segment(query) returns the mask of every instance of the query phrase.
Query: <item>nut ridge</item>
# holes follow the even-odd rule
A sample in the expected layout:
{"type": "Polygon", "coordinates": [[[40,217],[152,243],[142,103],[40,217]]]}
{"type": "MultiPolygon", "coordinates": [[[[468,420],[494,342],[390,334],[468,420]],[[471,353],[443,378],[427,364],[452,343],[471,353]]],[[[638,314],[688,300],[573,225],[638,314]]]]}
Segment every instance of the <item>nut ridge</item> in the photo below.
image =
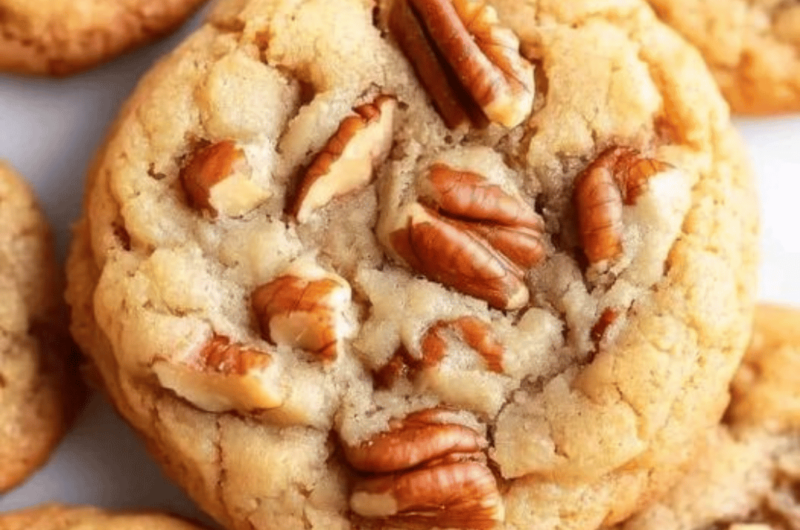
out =
{"type": "Polygon", "coordinates": [[[389,235],[389,244],[407,264],[430,279],[486,301],[493,307],[500,309],[518,309],[528,302],[530,294],[524,280],[526,271],[544,259],[546,252],[543,240],[544,224],[536,212],[519,197],[502,189],[477,173],[453,169],[445,164],[434,163],[418,182],[419,202],[413,203],[401,213],[399,226],[389,235]]]}
{"type": "Polygon", "coordinates": [[[153,364],[153,369],[162,385],[201,409],[216,412],[235,410],[246,413],[251,411],[269,409],[279,407],[283,402],[282,388],[275,380],[276,374],[271,371],[273,360],[269,353],[233,342],[227,337],[215,333],[200,349],[184,362],[175,362],[171,360],[159,360],[153,364]]]}
{"type": "Polygon", "coordinates": [[[519,39],[509,29],[500,27],[496,12],[482,0],[396,0],[389,15],[389,27],[401,48],[411,61],[421,82],[431,96],[438,111],[449,128],[456,128],[469,122],[477,126],[485,126],[487,120],[511,128],[520,124],[531,112],[534,95],[533,66],[519,54],[519,39]]]}
{"type": "Polygon", "coordinates": [[[408,415],[404,420],[392,420],[389,431],[378,434],[367,441],[357,446],[344,445],[345,457],[352,466],[358,470],[376,473],[392,472],[414,467],[422,463],[451,453],[474,452],[486,448],[486,441],[473,430],[459,424],[446,424],[439,422],[439,411],[433,408],[408,415]]]}
{"type": "Polygon", "coordinates": [[[576,178],[574,192],[574,202],[576,207],[581,244],[585,254],[591,265],[603,269],[623,252],[622,239],[623,227],[623,206],[635,204],[640,195],[646,190],[648,181],[656,174],[674,169],[671,165],[660,161],[644,157],[637,151],[630,148],[612,147],[604,152],[576,178]]]}
{"type": "Polygon", "coordinates": [[[186,164],[180,171],[180,179],[187,196],[190,205],[199,210],[206,210],[216,215],[216,209],[211,205],[210,200],[211,189],[216,185],[231,175],[236,164],[244,160],[244,154],[232,140],[225,140],[205,146],[194,152],[189,158],[186,164]]]}
{"type": "Polygon", "coordinates": [[[491,528],[504,518],[502,499],[494,476],[486,464],[486,457],[482,452],[488,444],[484,437],[466,426],[447,422],[443,409],[427,409],[410,414],[404,419],[390,422],[389,430],[378,434],[355,446],[344,445],[345,456],[353,467],[372,474],[357,480],[349,502],[353,511],[365,517],[402,519],[403,521],[450,528],[491,528]]]}
{"type": "Polygon", "coordinates": [[[219,335],[214,335],[210,341],[201,350],[195,362],[197,367],[206,371],[229,375],[242,375],[253,369],[265,368],[271,364],[272,360],[270,355],[253,348],[247,348],[240,344],[232,344],[229,338],[219,335]]]}
{"type": "Polygon", "coordinates": [[[458,333],[463,341],[478,354],[482,357],[488,369],[496,373],[503,373],[502,360],[504,350],[503,345],[494,338],[490,326],[480,319],[470,316],[464,316],[456,319],[447,321],[443,320],[436,323],[428,329],[421,342],[422,360],[418,363],[420,369],[435,367],[440,363],[447,353],[448,347],[443,335],[446,331],[454,331],[458,333]]]}
{"type": "Polygon", "coordinates": [[[503,309],[518,309],[529,301],[529,292],[523,280],[523,274],[520,269],[475,234],[457,223],[440,216],[433,211],[415,203],[406,211],[406,225],[390,234],[391,245],[410,266],[427,277],[469,295],[486,301],[493,307],[503,309]]]}
{"type": "Polygon", "coordinates": [[[296,192],[289,206],[289,211],[300,222],[306,222],[314,211],[324,206],[336,197],[355,191],[367,185],[373,176],[374,167],[387,157],[392,144],[393,123],[397,102],[393,96],[379,95],[370,103],[358,106],[353,110],[354,114],[347,117],[342,121],[337,130],[303,173],[296,192]]]}
{"type": "Polygon", "coordinates": [[[313,266],[307,271],[293,270],[257,288],[253,293],[251,299],[252,308],[259,322],[262,337],[269,342],[303,349],[311,353],[320,360],[328,362],[335,360],[342,350],[342,340],[349,331],[349,326],[343,314],[350,302],[351,292],[348,283],[338,276],[313,266]]]}

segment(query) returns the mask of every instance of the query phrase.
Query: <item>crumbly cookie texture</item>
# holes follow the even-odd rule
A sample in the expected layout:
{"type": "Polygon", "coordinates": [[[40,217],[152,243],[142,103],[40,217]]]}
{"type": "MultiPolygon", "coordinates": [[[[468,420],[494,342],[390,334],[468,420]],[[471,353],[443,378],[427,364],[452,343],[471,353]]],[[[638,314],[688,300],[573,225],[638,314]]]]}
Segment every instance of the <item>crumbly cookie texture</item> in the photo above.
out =
{"type": "Polygon", "coordinates": [[[734,112],[748,114],[768,114],[800,110],[800,3],[790,0],[648,0],[662,18],[700,49],[734,112]]]}
{"type": "Polygon", "coordinates": [[[230,528],[558,528],[592,528],[627,516],[644,496],[664,488],[695,449],[694,438],[721,417],[728,385],[746,345],[752,309],[757,223],[751,178],[722,100],[701,59],[639,1],[401,0],[240,0],[221,2],[206,25],[146,76],[123,111],[91,173],[85,215],[77,226],[68,269],[73,333],[98,367],[113,400],[175,479],[211,514],[230,528]]]}
{"type": "Polygon", "coordinates": [[[0,530],[201,530],[199,526],[172,516],[154,513],[113,513],[90,507],[49,504],[22,510],[0,514],[0,530]]]}
{"type": "Polygon", "coordinates": [[[707,529],[750,530],[795,530],[800,524],[800,384],[800,310],[775,306],[759,306],[756,312],[753,342],[732,384],[732,399],[723,423],[708,434],[705,448],[680,482],[661,500],[634,516],[620,528],[624,530],[696,530],[707,529]]]}
{"type": "Polygon", "coordinates": [[[62,298],[63,281],[55,260],[49,228],[29,188],[9,166],[0,161],[0,492],[10,489],[43,464],[73,418],[84,395],[72,364],[78,361],[67,328],[67,317],[62,298]]]}
{"type": "Polygon", "coordinates": [[[0,0],[0,70],[29,74],[63,76],[82,71],[169,33],[184,21],[205,0],[0,0]]]}

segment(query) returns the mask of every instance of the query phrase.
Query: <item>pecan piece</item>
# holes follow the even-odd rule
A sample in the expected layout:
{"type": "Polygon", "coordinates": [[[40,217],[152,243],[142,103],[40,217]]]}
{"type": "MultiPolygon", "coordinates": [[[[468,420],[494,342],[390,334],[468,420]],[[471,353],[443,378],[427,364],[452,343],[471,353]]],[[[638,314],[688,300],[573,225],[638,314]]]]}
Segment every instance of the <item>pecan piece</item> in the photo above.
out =
{"type": "Polygon", "coordinates": [[[398,103],[394,97],[380,95],[371,103],[354,108],[355,115],[346,117],[320,153],[314,159],[303,175],[289,209],[299,222],[306,222],[313,211],[327,204],[334,198],[357,190],[369,183],[375,166],[379,164],[387,157],[392,144],[394,115],[398,103]]]}
{"type": "Polygon", "coordinates": [[[171,389],[200,408],[214,412],[230,410],[247,411],[276,408],[282,404],[282,395],[273,377],[267,373],[272,363],[272,358],[268,353],[240,344],[231,343],[229,338],[219,335],[214,335],[195,356],[185,363],[180,364],[169,361],[159,361],[154,364],[154,370],[162,385],[171,389]]]}
{"type": "Polygon", "coordinates": [[[377,388],[390,388],[402,375],[413,379],[422,372],[437,368],[448,353],[449,349],[445,334],[453,333],[476,353],[482,360],[485,368],[496,373],[503,373],[503,355],[505,350],[502,344],[494,338],[490,325],[476,317],[465,316],[450,320],[441,320],[432,325],[423,335],[420,346],[421,354],[419,358],[412,356],[404,345],[402,344],[386,364],[373,373],[377,388]]]}
{"type": "Polygon", "coordinates": [[[346,459],[357,469],[371,473],[355,484],[350,500],[352,510],[364,517],[396,519],[429,526],[452,528],[492,528],[504,518],[502,499],[494,476],[486,464],[486,459],[482,451],[488,444],[480,434],[465,426],[446,422],[440,409],[429,409],[414,413],[401,420],[391,421],[389,430],[379,434],[356,446],[344,446],[346,459]]]}
{"type": "Polygon", "coordinates": [[[269,193],[241,174],[247,168],[244,153],[233,141],[226,140],[202,147],[191,154],[180,172],[180,180],[190,205],[197,210],[207,211],[215,216],[220,212],[230,216],[237,216],[245,214],[269,197],[269,193]]]}
{"type": "Polygon", "coordinates": [[[672,165],[656,160],[642,157],[640,153],[632,149],[616,147],[609,149],[602,154],[576,178],[574,196],[581,242],[585,254],[592,266],[604,268],[622,253],[623,213],[623,205],[633,205],[646,189],[648,180],[657,174],[673,169],[672,165]]]}
{"type": "Polygon", "coordinates": [[[503,345],[494,338],[489,325],[478,318],[465,316],[454,320],[440,321],[433,325],[425,334],[421,342],[422,358],[422,368],[434,367],[440,363],[447,353],[448,347],[443,334],[448,331],[459,333],[464,342],[480,356],[489,370],[496,373],[503,373],[502,363],[504,350],[503,345]]]}
{"type": "Polygon", "coordinates": [[[524,282],[525,271],[542,260],[546,254],[542,239],[543,223],[534,210],[521,199],[510,194],[478,174],[455,170],[443,164],[434,164],[420,183],[420,203],[411,204],[400,218],[400,226],[389,234],[389,243],[399,256],[414,269],[431,279],[486,301],[493,307],[500,309],[518,309],[528,302],[530,294],[524,282]]]}
{"type": "Polygon", "coordinates": [[[389,28],[403,51],[410,60],[423,86],[431,96],[438,111],[448,127],[453,128],[468,122],[479,125],[486,119],[510,128],[520,124],[531,112],[534,96],[533,66],[519,54],[519,38],[510,30],[500,26],[495,10],[482,0],[396,0],[389,15],[389,28]]]}
{"type": "Polygon", "coordinates": [[[259,287],[253,292],[251,301],[253,310],[258,319],[262,336],[267,341],[299,348],[307,351],[324,361],[334,361],[342,349],[342,340],[350,332],[350,326],[345,316],[345,312],[350,303],[351,291],[349,284],[340,277],[316,267],[293,270],[259,287]]]}
{"type": "Polygon", "coordinates": [[[609,308],[604,309],[597,321],[590,330],[590,338],[595,343],[600,343],[609,327],[614,324],[620,313],[617,309],[609,308]]]}

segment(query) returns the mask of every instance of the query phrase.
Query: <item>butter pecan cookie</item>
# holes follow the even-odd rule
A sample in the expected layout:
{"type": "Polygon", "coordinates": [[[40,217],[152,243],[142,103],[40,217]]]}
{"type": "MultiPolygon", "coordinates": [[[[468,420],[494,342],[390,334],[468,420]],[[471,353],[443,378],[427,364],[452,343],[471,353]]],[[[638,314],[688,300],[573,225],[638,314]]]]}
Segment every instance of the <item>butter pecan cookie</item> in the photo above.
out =
{"type": "Polygon", "coordinates": [[[97,159],[68,267],[73,333],[94,361],[117,408],[141,433],[169,473],[213,516],[230,528],[586,528],[617,521],[636,507],[641,497],[666,486],[693,448],[692,440],[718,420],[749,334],[754,280],[757,222],[751,179],[723,102],[700,57],[639,1],[402,0],[232,0],[220,3],[208,23],[142,80],[97,159]]]}
{"type": "Polygon", "coordinates": [[[67,366],[75,349],[67,329],[62,293],[63,284],[55,261],[49,229],[29,188],[6,164],[0,162],[0,492],[7,490],[25,478],[44,462],[72,419],[83,396],[72,368],[67,366]]]}
{"type": "Polygon", "coordinates": [[[172,31],[188,17],[204,0],[0,0],[0,70],[31,74],[62,76],[72,74],[96,65],[133,48],[151,41],[172,31]]]}
{"type": "Polygon", "coordinates": [[[745,530],[795,530],[800,527],[800,310],[770,306],[760,306],[756,312],[754,340],[732,385],[732,399],[724,423],[709,434],[706,448],[681,481],[660,501],[635,516],[621,528],[625,530],[693,530],[710,529],[745,530]]]}
{"type": "Polygon", "coordinates": [[[800,110],[800,3],[796,0],[648,0],[662,18],[701,50],[734,112],[749,114],[766,114],[800,110]]]}
{"type": "Polygon", "coordinates": [[[0,514],[0,530],[200,530],[200,527],[175,517],[154,513],[111,513],[91,507],[69,506],[50,504],[7,513],[0,514]]]}

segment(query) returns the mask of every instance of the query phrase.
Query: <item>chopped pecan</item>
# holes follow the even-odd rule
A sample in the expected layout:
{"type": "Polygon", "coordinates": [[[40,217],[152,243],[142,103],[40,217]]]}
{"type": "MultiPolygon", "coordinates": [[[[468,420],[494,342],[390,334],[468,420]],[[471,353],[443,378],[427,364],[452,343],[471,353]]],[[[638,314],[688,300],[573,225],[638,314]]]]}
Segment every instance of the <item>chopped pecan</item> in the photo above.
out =
{"type": "Polygon", "coordinates": [[[226,140],[205,146],[192,153],[180,172],[180,180],[190,205],[197,210],[207,211],[216,216],[220,211],[226,215],[237,216],[246,213],[268,197],[270,194],[246,178],[236,178],[235,175],[247,167],[244,152],[232,141],[226,140]]]}
{"type": "Polygon", "coordinates": [[[300,348],[312,353],[323,361],[335,360],[342,348],[342,341],[350,328],[344,314],[350,303],[351,291],[349,284],[339,276],[315,268],[302,272],[293,271],[257,288],[252,295],[252,307],[258,319],[262,336],[270,342],[300,348]]]}
{"type": "Polygon", "coordinates": [[[267,371],[272,364],[272,357],[267,353],[260,350],[231,342],[229,338],[215,334],[196,355],[186,363],[177,363],[170,361],[160,361],[154,364],[154,370],[163,386],[171,389],[200,408],[211,411],[237,410],[245,412],[254,410],[275,408],[282,404],[282,393],[267,371]]]}
{"type": "Polygon", "coordinates": [[[401,345],[385,365],[374,372],[373,377],[378,388],[391,388],[400,376],[416,377],[420,372],[437,367],[448,353],[448,347],[445,334],[449,332],[454,333],[479,355],[487,369],[496,373],[503,373],[503,345],[495,339],[490,326],[479,318],[466,316],[451,320],[441,320],[430,327],[423,336],[420,346],[421,356],[417,358],[411,355],[406,347],[401,345]]]}
{"type": "Polygon", "coordinates": [[[217,373],[225,375],[243,375],[252,370],[256,369],[265,368],[271,364],[272,360],[269,355],[253,348],[247,348],[239,344],[232,344],[226,336],[215,335],[199,353],[196,366],[203,371],[217,373]]]}
{"type": "Polygon", "coordinates": [[[482,0],[396,0],[389,15],[389,28],[403,51],[410,60],[422,84],[431,96],[438,111],[448,127],[453,128],[468,122],[481,126],[487,120],[511,127],[518,125],[530,114],[535,92],[534,87],[533,66],[519,54],[519,39],[511,30],[501,27],[495,11],[482,0]]]}
{"type": "Polygon", "coordinates": [[[479,433],[465,426],[446,422],[439,409],[428,409],[391,422],[389,430],[379,434],[356,446],[345,446],[345,456],[354,468],[373,474],[362,478],[355,485],[350,501],[353,511],[365,517],[395,519],[435,527],[458,528],[492,528],[504,519],[502,499],[494,476],[486,464],[486,459],[482,451],[488,444],[479,433]]]}
{"type": "Polygon", "coordinates": [[[606,308],[602,313],[598,320],[591,329],[590,336],[593,342],[597,343],[601,341],[609,327],[615,322],[619,315],[619,311],[613,308],[606,308]]]}
{"type": "Polygon", "coordinates": [[[368,184],[372,177],[374,167],[385,159],[391,149],[394,115],[398,101],[393,97],[380,95],[371,103],[354,108],[354,114],[345,118],[335,133],[303,174],[299,185],[289,209],[299,222],[307,221],[312,212],[328,203],[334,198],[354,191],[368,184]]]}
{"type": "Polygon", "coordinates": [[[421,347],[423,355],[423,363],[427,366],[436,366],[447,353],[447,345],[442,335],[443,331],[452,330],[459,332],[465,343],[482,357],[488,369],[496,373],[503,373],[502,363],[504,350],[503,345],[494,338],[490,326],[480,319],[468,316],[464,316],[454,320],[438,322],[427,331],[422,341],[421,347]]]}
{"type": "Polygon", "coordinates": [[[429,278],[486,301],[492,306],[501,309],[518,309],[529,301],[529,292],[524,282],[525,271],[545,258],[545,249],[542,241],[543,223],[533,209],[518,197],[513,196],[478,174],[455,170],[443,164],[434,164],[420,183],[420,203],[411,204],[401,215],[399,225],[389,236],[389,244],[411,267],[429,278]]]}
{"type": "Polygon", "coordinates": [[[648,180],[657,174],[674,168],[669,164],[656,160],[642,157],[640,153],[632,149],[616,147],[604,152],[582,173],[576,178],[574,196],[581,241],[584,251],[590,263],[602,268],[622,253],[623,205],[633,205],[646,189],[648,180]]]}
{"type": "Polygon", "coordinates": [[[418,358],[411,355],[406,347],[402,344],[386,364],[373,373],[377,388],[389,388],[403,375],[413,378],[423,371],[437,367],[448,353],[448,346],[445,335],[449,332],[458,335],[460,339],[479,355],[488,370],[497,373],[503,373],[503,360],[504,346],[494,338],[490,326],[485,322],[473,316],[464,316],[453,320],[442,320],[437,322],[428,329],[423,336],[420,344],[421,356],[418,358]]]}

